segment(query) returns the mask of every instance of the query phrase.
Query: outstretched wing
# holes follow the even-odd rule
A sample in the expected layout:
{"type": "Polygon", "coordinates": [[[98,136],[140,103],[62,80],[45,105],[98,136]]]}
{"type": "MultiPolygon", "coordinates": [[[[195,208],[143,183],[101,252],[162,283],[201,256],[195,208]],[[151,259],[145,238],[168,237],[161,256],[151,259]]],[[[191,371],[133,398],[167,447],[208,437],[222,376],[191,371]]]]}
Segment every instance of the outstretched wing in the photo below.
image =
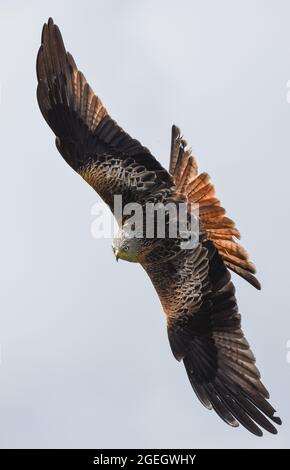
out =
{"type": "Polygon", "coordinates": [[[239,423],[258,436],[262,435],[261,427],[274,434],[278,431],[269,420],[281,425],[281,419],[273,415],[275,411],[267,400],[270,395],[260,380],[260,374],[255,364],[255,358],[243,334],[235,294],[235,290],[230,278],[230,274],[212,241],[208,240],[193,250],[183,250],[169,261],[149,264],[143,266],[149,275],[158,294],[167,318],[169,340],[174,356],[179,360],[183,360],[192,387],[202,404],[209,409],[213,408],[226,423],[237,427],[239,423]]]}
{"type": "Polygon", "coordinates": [[[140,142],[132,138],[119,127],[110,117],[100,98],[96,96],[83,75],[78,69],[71,54],[66,52],[60,32],[57,26],[50,18],[43,28],[41,44],[37,59],[37,74],[38,82],[37,95],[39,106],[44,117],[56,136],[56,144],[59,151],[68,164],[84,178],[100,195],[112,209],[114,194],[122,194],[124,203],[135,200],[142,194],[156,185],[173,183],[169,174],[140,142]]]}
{"type": "Polygon", "coordinates": [[[182,136],[178,127],[172,126],[172,133],[170,163],[170,172],[172,175],[178,191],[187,196],[188,203],[195,203],[199,204],[199,213],[201,228],[206,231],[208,239],[212,240],[227,267],[245,279],[257,289],[261,288],[260,283],[254,275],[256,271],[254,264],[250,261],[246,250],[235,240],[240,238],[240,234],[235,225],[234,221],[225,216],[225,211],[215,193],[215,188],[208,174],[204,173],[198,174],[198,170],[196,161],[182,136]]]}

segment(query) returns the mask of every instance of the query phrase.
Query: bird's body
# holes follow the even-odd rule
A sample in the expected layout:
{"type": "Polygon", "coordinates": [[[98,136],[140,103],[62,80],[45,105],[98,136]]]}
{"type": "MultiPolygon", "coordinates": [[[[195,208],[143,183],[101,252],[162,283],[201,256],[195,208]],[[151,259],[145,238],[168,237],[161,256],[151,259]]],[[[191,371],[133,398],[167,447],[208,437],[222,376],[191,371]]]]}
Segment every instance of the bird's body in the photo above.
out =
{"type": "Polygon", "coordinates": [[[207,173],[198,174],[196,162],[182,137],[178,128],[173,125],[172,132],[170,166],[169,171],[165,170],[146,148],[127,134],[113,121],[99,98],[95,95],[69,53],[65,49],[59,29],[50,19],[43,29],[41,46],[37,57],[38,99],[41,112],[56,136],[56,145],[66,162],[96,190],[113,211],[114,195],[121,195],[123,208],[127,203],[137,203],[144,209],[147,204],[161,204],[186,205],[188,222],[191,216],[191,204],[199,204],[200,233],[194,246],[183,248],[184,237],[178,227],[175,237],[170,236],[170,223],[166,217],[164,237],[148,237],[143,231],[140,237],[130,235],[127,230],[128,218],[124,216],[119,220],[120,232],[112,244],[116,257],[141,264],[149,276],[157,292],[166,315],[169,340],[174,357],[183,361],[191,384],[200,401],[208,408],[213,408],[224,421],[233,426],[240,424],[256,435],[262,435],[261,427],[272,433],[277,432],[271,421],[280,424],[281,420],[274,415],[275,411],[268,401],[269,394],[261,382],[254,356],[241,330],[241,320],[229,269],[237,273],[258,289],[260,285],[255,276],[255,267],[250,261],[246,252],[236,241],[240,236],[233,221],[225,216],[225,211],[216,197],[214,187],[207,173]]]}

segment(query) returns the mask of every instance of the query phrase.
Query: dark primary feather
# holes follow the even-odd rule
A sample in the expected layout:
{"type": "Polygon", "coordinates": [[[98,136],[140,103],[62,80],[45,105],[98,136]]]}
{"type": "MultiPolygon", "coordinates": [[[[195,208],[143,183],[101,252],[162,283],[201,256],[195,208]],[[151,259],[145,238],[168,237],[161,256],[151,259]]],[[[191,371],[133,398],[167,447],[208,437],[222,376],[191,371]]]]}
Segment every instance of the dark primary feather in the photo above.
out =
{"type": "Polygon", "coordinates": [[[96,96],[83,75],[78,69],[70,53],[66,52],[59,29],[51,18],[43,28],[42,37],[37,59],[37,74],[38,82],[37,95],[39,106],[44,117],[56,136],[56,145],[61,154],[70,166],[80,174],[101,196],[112,208],[114,194],[123,194],[124,203],[134,201],[140,197],[149,189],[162,184],[173,185],[169,174],[151,154],[148,149],[124,132],[109,115],[100,98],[96,96]]]}
{"type": "Polygon", "coordinates": [[[170,343],[175,355],[182,358],[192,387],[203,404],[209,408],[213,408],[224,421],[233,426],[242,425],[255,435],[262,436],[260,427],[276,435],[277,430],[269,420],[281,425],[281,419],[274,416],[275,410],[268,402],[269,394],[260,380],[260,374],[255,364],[255,358],[241,330],[241,320],[235,296],[235,290],[228,271],[212,242],[208,241],[204,245],[208,251],[208,279],[212,288],[207,292],[201,291],[202,303],[198,312],[192,312],[192,316],[177,318],[169,323],[168,328],[170,343]]]}
{"type": "Polygon", "coordinates": [[[160,263],[145,264],[144,267],[153,282],[167,316],[169,341],[174,355],[177,359],[183,361],[192,387],[202,404],[209,409],[213,408],[220,417],[228,424],[236,427],[239,423],[251,432],[259,436],[263,435],[261,427],[274,435],[277,431],[271,422],[281,424],[280,418],[274,416],[275,411],[268,401],[269,395],[260,378],[260,374],[255,364],[255,358],[241,329],[241,319],[230,274],[212,241],[202,241],[196,250],[184,250],[167,261],[160,263]]]}

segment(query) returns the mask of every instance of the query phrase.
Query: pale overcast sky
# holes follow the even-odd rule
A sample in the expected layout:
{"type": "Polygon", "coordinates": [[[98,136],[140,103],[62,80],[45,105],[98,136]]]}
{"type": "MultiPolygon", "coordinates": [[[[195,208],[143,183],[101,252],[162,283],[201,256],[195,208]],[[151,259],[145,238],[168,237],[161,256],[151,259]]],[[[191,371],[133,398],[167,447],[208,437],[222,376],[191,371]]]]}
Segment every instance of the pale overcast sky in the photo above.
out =
{"type": "Polygon", "coordinates": [[[290,231],[289,214],[290,105],[287,101],[287,82],[290,78],[290,3],[285,0],[198,0],[158,0],[54,1],[0,0],[1,170],[1,218],[2,224],[0,341],[2,353],[0,369],[0,447],[82,447],[99,448],[122,447],[185,448],[230,447],[289,447],[290,356],[287,363],[287,342],[290,338],[288,235],[290,231]],[[183,366],[173,359],[168,343],[164,316],[158,299],[148,278],[140,266],[114,260],[110,240],[96,240],[91,236],[92,206],[100,198],[66,164],[56,150],[52,133],[41,116],[36,100],[35,62],[42,26],[49,16],[60,26],[66,45],[93,88],[99,94],[114,118],[132,135],[141,140],[164,165],[168,165],[171,124],[179,124],[197,159],[200,171],[209,171],[216,185],[218,195],[241,231],[243,243],[256,263],[263,288],[260,293],[234,275],[244,329],[255,353],[264,382],[271,392],[271,401],[284,421],[277,436],[255,437],[242,428],[232,429],[201,405],[192,391],[183,366]]]}

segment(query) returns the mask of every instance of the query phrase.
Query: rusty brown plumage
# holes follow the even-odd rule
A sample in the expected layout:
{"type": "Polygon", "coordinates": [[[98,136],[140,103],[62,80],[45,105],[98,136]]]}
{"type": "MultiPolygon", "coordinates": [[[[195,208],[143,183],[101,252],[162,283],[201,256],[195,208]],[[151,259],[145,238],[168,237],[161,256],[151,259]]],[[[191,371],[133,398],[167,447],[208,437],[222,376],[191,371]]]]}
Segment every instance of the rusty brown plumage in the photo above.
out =
{"type": "Polygon", "coordinates": [[[261,288],[260,283],[254,275],[256,271],[254,264],[249,260],[249,256],[244,249],[235,239],[240,239],[240,234],[232,220],[225,216],[226,211],[221,205],[220,201],[216,197],[215,188],[208,173],[202,173],[198,175],[196,162],[189,149],[187,150],[179,129],[173,125],[172,134],[172,140],[175,140],[171,145],[170,169],[178,191],[186,195],[189,204],[198,204],[201,227],[206,231],[208,239],[213,241],[218,251],[223,258],[226,265],[233,271],[245,279],[257,289],[261,288]]]}

